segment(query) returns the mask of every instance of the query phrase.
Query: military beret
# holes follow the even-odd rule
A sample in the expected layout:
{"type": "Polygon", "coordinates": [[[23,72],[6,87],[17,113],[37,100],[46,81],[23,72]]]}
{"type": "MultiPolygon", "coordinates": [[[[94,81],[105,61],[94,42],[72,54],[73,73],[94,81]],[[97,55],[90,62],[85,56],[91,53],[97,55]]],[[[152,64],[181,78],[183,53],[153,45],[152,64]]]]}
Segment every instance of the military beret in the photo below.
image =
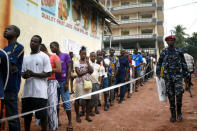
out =
{"type": "Polygon", "coordinates": [[[167,39],[172,39],[176,40],[176,37],[174,35],[170,35],[170,36],[165,37],[165,41],[169,40],[167,39]]]}

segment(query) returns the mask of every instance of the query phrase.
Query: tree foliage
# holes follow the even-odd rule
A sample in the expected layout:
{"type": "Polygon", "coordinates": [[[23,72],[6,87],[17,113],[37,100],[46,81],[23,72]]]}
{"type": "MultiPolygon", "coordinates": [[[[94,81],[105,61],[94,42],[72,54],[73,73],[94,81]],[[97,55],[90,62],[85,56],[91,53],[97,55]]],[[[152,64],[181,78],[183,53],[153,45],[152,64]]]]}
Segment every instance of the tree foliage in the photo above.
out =
{"type": "Polygon", "coordinates": [[[189,36],[186,40],[187,45],[186,48],[188,49],[188,53],[192,55],[196,60],[197,58],[197,32],[194,32],[190,38],[189,36]]]}
{"type": "Polygon", "coordinates": [[[180,47],[180,48],[185,49],[189,52],[188,53],[194,57],[195,61],[197,61],[197,32],[194,32],[192,35],[192,36],[187,35],[185,32],[186,28],[181,25],[177,25],[177,27],[176,25],[172,31],[171,29],[172,34],[176,36],[176,40],[175,45],[176,47],[180,47]]]}
{"type": "Polygon", "coordinates": [[[176,36],[176,42],[175,43],[176,47],[178,47],[182,48],[186,47],[186,36],[188,36],[185,32],[186,28],[181,25],[177,25],[177,27],[176,25],[172,31],[171,29],[172,34],[176,36]]]}

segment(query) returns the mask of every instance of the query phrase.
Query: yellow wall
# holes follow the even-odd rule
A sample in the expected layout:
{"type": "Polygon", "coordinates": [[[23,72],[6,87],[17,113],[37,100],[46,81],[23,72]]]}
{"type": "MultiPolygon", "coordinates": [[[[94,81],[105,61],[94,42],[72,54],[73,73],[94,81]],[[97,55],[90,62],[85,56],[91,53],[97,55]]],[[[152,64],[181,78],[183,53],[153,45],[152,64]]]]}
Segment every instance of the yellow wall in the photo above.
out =
{"type": "Polygon", "coordinates": [[[101,48],[101,41],[86,37],[83,36],[74,32],[72,32],[68,30],[57,27],[56,26],[49,23],[43,21],[39,19],[26,14],[14,8],[12,8],[11,17],[11,24],[13,24],[17,26],[21,29],[21,34],[18,40],[18,41],[24,45],[26,54],[27,53],[31,52],[30,51],[29,45],[31,37],[36,34],[41,36],[43,40],[43,43],[46,44],[47,47],[49,47],[50,42],[55,41],[59,42],[60,46],[62,49],[62,51],[64,47],[61,46],[62,40],[65,38],[73,40],[80,44],[85,46],[87,47],[89,52],[92,51],[94,51],[101,48]]]}
{"type": "Polygon", "coordinates": [[[137,27],[134,27],[129,29],[130,35],[137,34],[137,27]]]}
{"type": "Polygon", "coordinates": [[[113,1],[112,3],[112,7],[120,6],[120,2],[118,1],[113,1]]]}
{"type": "MultiPolygon", "coordinates": [[[[13,6],[13,1],[7,3],[7,1],[11,1],[9,0],[0,0],[0,5],[1,7],[0,12],[0,16],[1,20],[0,23],[0,27],[1,31],[0,40],[2,40],[2,33],[7,25],[11,24],[15,25],[19,27],[21,31],[21,34],[19,38],[18,37],[18,42],[25,46],[25,54],[30,53],[30,45],[29,47],[31,37],[34,35],[39,35],[43,38],[43,42],[48,48],[50,52],[49,46],[50,42],[55,41],[57,41],[60,45],[61,50],[66,50],[64,49],[66,48],[61,45],[64,38],[76,41],[78,43],[82,46],[83,45],[87,47],[88,51],[88,53],[92,51],[95,51],[101,48],[101,40],[99,40],[84,36],[79,33],[69,31],[69,30],[58,27],[42,20],[38,18],[31,16],[20,11],[13,6]],[[6,16],[8,18],[5,20],[2,19],[7,15],[9,11],[4,11],[6,10],[4,8],[6,4],[9,4],[10,10],[10,15],[6,16]]],[[[21,89],[19,93],[19,98],[21,95],[24,83],[23,79],[21,85],[21,89]]],[[[1,43],[1,47],[2,47],[6,46],[2,44],[4,42],[0,41],[1,43]]],[[[73,53],[77,54],[80,52],[75,52],[73,53]]]]}
{"type": "Polygon", "coordinates": [[[11,1],[9,0],[0,0],[0,48],[4,48],[7,44],[7,42],[5,38],[4,40],[3,34],[5,27],[9,25],[10,23],[10,11],[11,1]]]}
{"type": "Polygon", "coordinates": [[[120,30],[116,28],[112,29],[112,35],[115,36],[119,36],[120,34],[120,30]]]}

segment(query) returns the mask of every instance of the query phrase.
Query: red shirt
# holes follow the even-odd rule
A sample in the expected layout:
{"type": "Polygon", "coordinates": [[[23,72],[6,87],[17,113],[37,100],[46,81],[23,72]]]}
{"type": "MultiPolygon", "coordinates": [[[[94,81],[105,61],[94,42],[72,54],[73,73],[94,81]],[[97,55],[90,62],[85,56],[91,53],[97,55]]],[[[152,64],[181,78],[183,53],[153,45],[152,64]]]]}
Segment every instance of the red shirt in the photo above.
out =
{"type": "Polygon", "coordinates": [[[128,57],[129,64],[130,64],[128,69],[128,73],[130,73],[130,66],[132,63],[132,61],[130,57],[128,57]]]}
{"type": "MultiPolygon", "coordinates": [[[[50,62],[53,70],[54,66],[55,68],[55,63],[61,60],[59,58],[57,55],[53,55],[51,56],[50,57],[50,62]]],[[[50,77],[48,77],[48,80],[55,80],[56,79],[55,74],[56,73],[52,73],[50,77]]]]}

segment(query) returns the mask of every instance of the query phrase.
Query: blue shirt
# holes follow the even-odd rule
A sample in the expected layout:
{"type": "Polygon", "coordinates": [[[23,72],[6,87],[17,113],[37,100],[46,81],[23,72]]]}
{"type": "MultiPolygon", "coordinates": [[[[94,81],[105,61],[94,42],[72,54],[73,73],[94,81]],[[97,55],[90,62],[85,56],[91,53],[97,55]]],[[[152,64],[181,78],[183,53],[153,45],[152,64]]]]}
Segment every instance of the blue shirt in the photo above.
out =
{"type": "MultiPolygon", "coordinates": [[[[139,54],[135,55],[137,54],[133,54],[132,56],[132,60],[134,60],[136,64],[136,66],[142,63],[143,63],[143,59],[141,55],[139,54]]],[[[134,69],[139,70],[141,69],[141,66],[139,66],[134,69]]]]}
{"type": "Polygon", "coordinates": [[[120,68],[119,66],[117,77],[120,78],[125,78],[126,72],[129,67],[129,62],[128,57],[119,57],[120,68]]]}
{"type": "Polygon", "coordinates": [[[16,72],[11,72],[9,77],[8,84],[6,88],[5,92],[9,92],[18,93],[20,89],[21,75],[22,66],[24,54],[24,47],[20,44],[18,43],[14,43],[16,44],[11,44],[4,48],[4,49],[7,53],[9,58],[10,66],[15,65],[17,67],[18,71],[16,72]]]}
{"type": "Polygon", "coordinates": [[[9,65],[6,52],[2,50],[0,50],[0,99],[4,98],[4,89],[7,77],[7,75],[9,72],[8,71],[9,65]]]}

